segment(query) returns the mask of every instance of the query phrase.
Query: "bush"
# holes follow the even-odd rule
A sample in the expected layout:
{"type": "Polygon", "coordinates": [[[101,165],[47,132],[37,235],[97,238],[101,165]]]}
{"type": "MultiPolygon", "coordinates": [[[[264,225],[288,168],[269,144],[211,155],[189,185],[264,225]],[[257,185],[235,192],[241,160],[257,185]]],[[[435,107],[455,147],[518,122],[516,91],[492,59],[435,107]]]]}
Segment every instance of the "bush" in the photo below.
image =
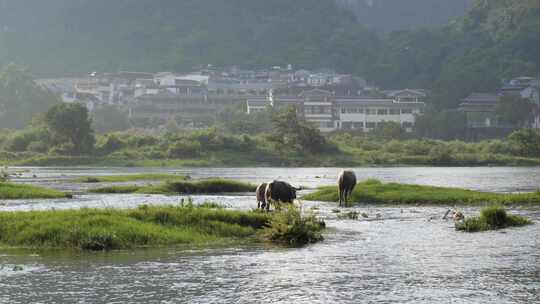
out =
{"type": "Polygon", "coordinates": [[[270,221],[270,227],[264,229],[263,236],[270,241],[291,246],[300,246],[321,241],[324,239],[321,232],[325,227],[324,221],[318,220],[314,214],[312,213],[303,216],[298,208],[294,206],[288,206],[288,207],[276,212],[270,221]]]}
{"type": "Polygon", "coordinates": [[[32,142],[28,145],[27,150],[31,152],[42,153],[47,153],[49,149],[48,144],[44,142],[40,141],[35,141],[33,142],[32,142]]]}
{"type": "Polygon", "coordinates": [[[196,157],[200,155],[201,151],[201,144],[195,141],[184,139],[171,144],[168,150],[168,157],[173,158],[196,157]]]}
{"type": "Polygon", "coordinates": [[[509,227],[518,227],[532,224],[532,221],[522,217],[513,215],[508,215],[503,206],[497,205],[492,205],[482,209],[479,217],[475,217],[469,218],[462,222],[456,224],[456,230],[459,230],[467,232],[475,232],[501,229],[509,227]]]}
{"type": "Polygon", "coordinates": [[[104,142],[99,145],[98,144],[97,153],[100,155],[108,155],[119,150],[123,149],[126,145],[127,144],[123,141],[117,136],[113,134],[109,134],[105,139],[104,142]]]}

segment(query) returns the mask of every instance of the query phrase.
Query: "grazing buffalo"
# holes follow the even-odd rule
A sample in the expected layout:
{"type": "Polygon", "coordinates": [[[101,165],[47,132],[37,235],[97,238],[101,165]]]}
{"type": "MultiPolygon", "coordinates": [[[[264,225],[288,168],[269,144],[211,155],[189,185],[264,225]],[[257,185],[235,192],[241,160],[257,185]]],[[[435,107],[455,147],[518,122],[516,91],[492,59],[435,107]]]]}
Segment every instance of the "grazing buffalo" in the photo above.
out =
{"type": "Polygon", "coordinates": [[[266,210],[269,211],[270,202],[275,202],[292,203],[296,198],[296,191],[301,189],[296,188],[287,183],[288,182],[278,181],[275,180],[269,183],[268,182],[265,192],[266,206],[266,210]]]}
{"type": "Polygon", "coordinates": [[[258,205],[258,209],[262,208],[263,209],[265,208],[266,204],[265,194],[267,185],[267,183],[262,183],[257,187],[256,192],[256,196],[258,205]]]}
{"type": "Polygon", "coordinates": [[[339,205],[341,208],[342,204],[346,205],[347,201],[350,197],[356,185],[357,181],[355,173],[351,171],[346,170],[346,171],[341,172],[338,179],[339,205]]]}

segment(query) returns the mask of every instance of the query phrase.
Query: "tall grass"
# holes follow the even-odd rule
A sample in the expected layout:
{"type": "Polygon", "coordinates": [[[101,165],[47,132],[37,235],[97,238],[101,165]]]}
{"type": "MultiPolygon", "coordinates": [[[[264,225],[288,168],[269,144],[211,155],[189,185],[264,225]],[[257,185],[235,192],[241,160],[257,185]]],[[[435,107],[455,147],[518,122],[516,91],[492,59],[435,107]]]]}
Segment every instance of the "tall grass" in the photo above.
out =
{"type": "Polygon", "coordinates": [[[90,209],[55,211],[13,212],[0,212],[0,244],[4,246],[44,249],[67,249],[96,251],[143,247],[150,247],[185,245],[208,246],[245,242],[267,241],[297,246],[322,240],[321,232],[325,224],[317,220],[314,215],[302,216],[297,208],[291,208],[272,214],[256,211],[250,212],[227,210],[216,204],[208,203],[198,207],[188,203],[176,206],[152,206],[144,205],[132,210],[104,209],[90,209]]]}
{"type": "Polygon", "coordinates": [[[229,210],[192,207],[168,206],[142,206],[137,209],[131,210],[104,210],[90,209],[59,211],[19,212],[0,212],[0,243],[10,246],[46,249],[106,250],[149,246],[188,245],[214,244],[244,239],[256,240],[257,233],[269,220],[269,215],[262,213],[233,211],[229,210]]]}
{"type": "Polygon", "coordinates": [[[256,188],[254,185],[237,181],[214,178],[200,181],[168,181],[160,185],[146,186],[114,186],[92,189],[89,191],[95,193],[133,193],[158,194],[174,194],[178,193],[183,194],[202,194],[225,193],[250,192],[254,192],[256,188]]]}
{"type": "MultiPolygon", "coordinates": [[[[391,183],[386,184],[375,180],[368,180],[357,185],[352,194],[351,201],[355,203],[402,204],[408,205],[415,204],[429,204],[438,205],[461,204],[495,203],[506,204],[519,203],[536,204],[540,203],[540,193],[506,194],[480,192],[456,188],[451,188],[427,186],[403,184],[391,183]]],[[[331,186],[321,188],[317,191],[302,198],[306,200],[316,201],[337,202],[338,198],[337,187],[331,186]]]]}
{"type": "Polygon", "coordinates": [[[177,175],[173,174],[151,173],[146,173],[144,174],[118,175],[104,176],[90,176],[78,178],[74,180],[76,182],[87,183],[91,183],[112,182],[110,183],[119,182],[142,181],[152,181],[185,180],[186,176],[177,175]]]}
{"type": "Polygon", "coordinates": [[[530,220],[519,216],[506,214],[507,213],[503,206],[499,205],[493,205],[481,209],[480,216],[469,218],[462,222],[456,223],[456,229],[461,231],[470,232],[476,232],[501,229],[511,227],[518,227],[528,225],[534,223],[530,220]]]}
{"type": "Polygon", "coordinates": [[[66,193],[51,189],[40,187],[22,184],[16,184],[5,182],[0,182],[0,199],[41,199],[64,198],[68,198],[72,196],[66,193]]]}
{"type": "Polygon", "coordinates": [[[320,221],[312,212],[305,215],[301,213],[300,209],[294,206],[288,206],[276,212],[270,222],[270,226],[264,229],[263,234],[264,238],[274,242],[291,246],[300,246],[321,241],[324,239],[321,232],[325,227],[324,221],[320,221]]]}

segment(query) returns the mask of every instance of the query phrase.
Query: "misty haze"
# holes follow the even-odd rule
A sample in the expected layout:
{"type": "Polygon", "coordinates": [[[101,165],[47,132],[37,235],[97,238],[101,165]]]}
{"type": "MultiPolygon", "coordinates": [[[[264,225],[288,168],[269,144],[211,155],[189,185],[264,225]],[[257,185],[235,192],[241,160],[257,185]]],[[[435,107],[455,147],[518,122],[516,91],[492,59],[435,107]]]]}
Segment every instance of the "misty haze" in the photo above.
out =
{"type": "Polygon", "coordinates": [[[537,303],[540,289],[540,0],[0,0],[0,303],[537,303]]]}

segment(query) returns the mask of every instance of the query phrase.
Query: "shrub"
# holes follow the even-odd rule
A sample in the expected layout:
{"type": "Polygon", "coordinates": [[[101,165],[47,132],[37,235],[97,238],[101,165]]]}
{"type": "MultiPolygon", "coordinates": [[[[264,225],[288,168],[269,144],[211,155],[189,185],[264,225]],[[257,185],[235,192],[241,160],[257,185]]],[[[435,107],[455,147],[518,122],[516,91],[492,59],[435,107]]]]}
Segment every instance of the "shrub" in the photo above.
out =
{"type": "Polygon", "coordinates": [[[318,220],[314,214],[310,213],[306,215],[302,215],[299,209],[294,206],[288,206],[276,212],[270,221],[270,227],[265,228],[263,232],[263,237],[270,241],[291,246],[300,246],[321,241],[324,239],[321,232],[325,227],[324,221],[318,220]]]}
{"type": "Polygon", "coordinates": [[[103,143],[102,143],[98,146],[97,151],[99,155],[108,155],[119,150],[123,149],[126,145],[126,143],[121,140],[116,135],[112,134],[106,137],[103,143]]]}
{"type": "Polygon", "coordinates": [[[35,141],[33,142],[32,142],[28,145],[27,150],[31,152],[42,153],[47,153],[49,148],[47,144],[47,143],[40,141],[35,141]]]}
{"type": "Polygon", "coordinates": [[[475,232],[500,229],[510,227],[517,227],[532,224],[532,221],[522,217],[513,215],[508,215],[503,206],[497,205],[492,205],[482,209],[479,217],[475,217],[469,218],[462,222],[456,224],[456,230],[459,230],[467,232],[475,232]]]}
{"type": "Polygon", "coordinates": [[[173,158],[196,157],[200,155],[201,151],[201,145],[199,142],[191,140],[183,139],[171,144],[168,150],[168,157],[173,158]]]}

